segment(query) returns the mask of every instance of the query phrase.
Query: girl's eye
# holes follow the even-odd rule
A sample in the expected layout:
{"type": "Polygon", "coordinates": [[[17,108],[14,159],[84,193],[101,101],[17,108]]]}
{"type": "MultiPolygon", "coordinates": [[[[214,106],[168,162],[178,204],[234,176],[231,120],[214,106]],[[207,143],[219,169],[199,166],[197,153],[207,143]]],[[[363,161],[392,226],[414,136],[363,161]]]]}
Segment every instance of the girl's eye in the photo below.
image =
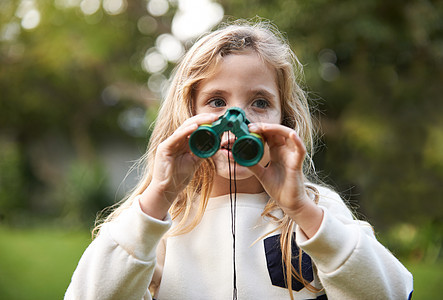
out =
{"type": "Polygon", "coordinates": [[[255,107],[262,109],[264,109],[270,106],[269,102],[267,100],[263,99],[258,99],[254,101],[252,105],[255,107]]]}
{"type": "Polygon", "coordinates": [[[208,102],[209,106],[216,108],[218,107],[222,107],[226,106],[226,104],[224,100],[219,98],[214,98],[216,99],[213,99],[208,102]]]}

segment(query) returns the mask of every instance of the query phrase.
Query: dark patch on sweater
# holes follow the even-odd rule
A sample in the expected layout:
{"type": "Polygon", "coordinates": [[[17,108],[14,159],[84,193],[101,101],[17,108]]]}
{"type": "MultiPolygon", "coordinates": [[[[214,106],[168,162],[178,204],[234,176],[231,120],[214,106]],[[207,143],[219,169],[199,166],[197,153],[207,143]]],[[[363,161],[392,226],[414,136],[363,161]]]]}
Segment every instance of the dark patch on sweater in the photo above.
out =
{"type": "MultiPolygon", "coordinates": [[[[275,235],[264,239],[264,246],[268,270],[272,284],[279,287],[288,288],[285,279],[286,269],[283,264],[280,243],[280,235],[275,235]]],[[[303,252],[301,259],[301,272],[302,276],[306,282],[312,282],[314,278],[311,258],[307,254],[303,252]]],[[[292,265],[296,271],[296,272],[300,274],[299,263],[299,248],[296,244],[293,238],[292,245],[292,265]]],[[[292,280],[292,289],[295,291],[299,291],[305,287],[302,282],[293,277],[292,280]]],[[[327,299],[325,298],[316,298],[319,299],[327,299]]]]}

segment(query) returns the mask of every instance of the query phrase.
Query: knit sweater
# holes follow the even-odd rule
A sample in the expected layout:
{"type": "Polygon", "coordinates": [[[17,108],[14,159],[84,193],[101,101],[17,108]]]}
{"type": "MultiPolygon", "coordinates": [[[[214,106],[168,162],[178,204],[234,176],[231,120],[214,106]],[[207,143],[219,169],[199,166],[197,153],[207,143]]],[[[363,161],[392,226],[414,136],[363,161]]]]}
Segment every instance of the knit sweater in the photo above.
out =
{"type": "MultiPolygon", "coordinates": [[[[142,213],[138,199],[115,220],[104,225],[99,236],[91,243],[82,256],[65,295],[65,299],[152,299],[148,287],[150,283],[159,283],[156,299],[233,299],[233,241],[231,229],[231,208],[229,195],[209,199],[208,206],[200,223],[190,233],[162,238],[171,227],[176,225],[168,215],[165,220],[158,220],[142,213]]],[[[320,228],[312,238],[308,239],[300,229],[296,226],[293,252],[296,256],[293,265],[316,290],[311,291],[298,281],[292,279],[294,299],[408,299],[412,292],[412,276],[392,254],[376,240],[372,228],[368,223],[354,219],[344,203],[337,194],[325,188],[317,187],[320,192],[319,206],[323,209],[324,215],[320,228]],[[301,271],[299,267],[298,247],[304,251],[301,260],[301,271]]],[[[290,299],[285,283],[279,242],[280,232],[273,230],[277,227],[273,220],[260,216],[270,196],[263,194],[236,194],[236,239],[235,256],[238,299],[290,299]]],[[[274,211],[275,216],[279,217],[280,211],[274,211]]]]}

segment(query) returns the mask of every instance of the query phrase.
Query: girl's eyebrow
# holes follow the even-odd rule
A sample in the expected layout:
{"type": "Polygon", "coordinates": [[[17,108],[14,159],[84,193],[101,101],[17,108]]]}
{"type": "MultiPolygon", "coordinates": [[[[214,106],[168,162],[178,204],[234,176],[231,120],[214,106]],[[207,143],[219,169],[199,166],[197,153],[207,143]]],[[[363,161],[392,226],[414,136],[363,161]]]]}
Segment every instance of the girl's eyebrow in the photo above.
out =
{"type": "Polygon", "coordinates": [[[252,95],[257,96],[262,96],[269,99],[272,99],[276,100],[278,97],[278,95],[273,94],[275,93],[270,92],[265,89],[256,89],[258,90],[253,90],[249,93],[252,95]]]}
{"type": "Polygon", "coordinates": [[[221,96],[229,94],[225,91],[220,89],[216,89],[212,90],[204,90],[200,91],[200,94],[206,97],[209,96],[221,96]]]}
{"type": "MultiPolygon", "coordinates": [[[[274,94],[275,93],[270,92],[265,89],[260,88],[258,89],[254,89],[248,92],[248,95],[253,96],[260,96],[271,99],[275,99],[279,96],[274,94]]],[[[229,95],[229,92],[219,89],[214,89],[212,90],[204,90],[200,91],[201,94],[207,96],[218,96],[229,95]]]]}

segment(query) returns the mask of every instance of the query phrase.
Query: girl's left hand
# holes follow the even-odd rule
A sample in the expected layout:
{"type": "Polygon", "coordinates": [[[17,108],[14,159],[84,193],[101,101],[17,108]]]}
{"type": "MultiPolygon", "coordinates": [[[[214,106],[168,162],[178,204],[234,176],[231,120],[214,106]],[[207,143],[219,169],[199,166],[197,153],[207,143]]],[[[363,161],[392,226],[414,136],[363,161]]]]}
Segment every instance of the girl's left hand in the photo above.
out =
{"type": "Polygon", "coordinates": [[[258,123],[249,124],[250,131],[257,133],[263,136],[269,148],[269,154],[270,160],[267,166],[265,167],[258,164],[249,168],[255,175],[261,183],[268,194],[274,199],[281,209],[297,223],[310,238],[317,230],[321,223],[323,212],[306,193],[305,180],[303,172],[303,162],[307,153],[305,145],[294,130],[280,124],[258,123]]]}

